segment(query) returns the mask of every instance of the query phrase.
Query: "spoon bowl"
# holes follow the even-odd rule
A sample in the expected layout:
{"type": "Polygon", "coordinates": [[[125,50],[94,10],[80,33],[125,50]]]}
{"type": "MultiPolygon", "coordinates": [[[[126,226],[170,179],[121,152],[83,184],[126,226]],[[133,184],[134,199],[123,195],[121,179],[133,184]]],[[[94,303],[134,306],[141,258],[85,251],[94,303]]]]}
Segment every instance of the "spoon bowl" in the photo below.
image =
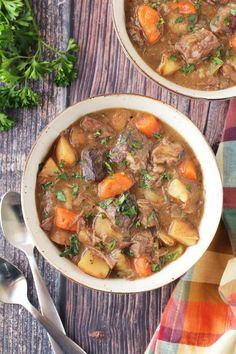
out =
{"type": "Polygon", "coordinates": [[[30,235],[27,230],[24,221],[21,206],[21,201],[20,194],[15,192],[7,192],[2,198],[0,207],[1,213],[0,218],[1,222],[1,226],[3,230],[5,238],[14,246],[22,250],[23,252],[32,251],[34,247],[34,245],[30,235]]]}
{"type": "Polygon", "coordinates": [[[22,304],[22,299],[25,299],[27,296],[27,283],[25,278],[21,271],[16,267],[9,262],[4,259],[0,257],[0,301],[11,304],[17,303],[18,304],[22,304]]]}

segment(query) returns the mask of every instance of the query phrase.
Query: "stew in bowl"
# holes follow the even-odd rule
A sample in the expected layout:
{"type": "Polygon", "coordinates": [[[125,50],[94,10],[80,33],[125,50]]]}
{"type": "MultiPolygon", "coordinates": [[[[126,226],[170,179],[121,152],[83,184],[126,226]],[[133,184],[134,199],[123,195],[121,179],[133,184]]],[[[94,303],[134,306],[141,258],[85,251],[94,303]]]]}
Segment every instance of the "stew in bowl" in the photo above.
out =
{"type": "Polygon", "coordinates": [[[98,278],[115,277],[131,279],[148,276],[161,270],[165,265],[175,260],[183,254],[186,247],[196,244],[199,238],[198,228],[201,218],[204,204],[202,174],[198,160],[189,146],[175,131],[152,114],[138,111],[118,108],[91,113],[81,118],[62,133],[52,146],[47,157],[41,166],[37,180],[37,205],[42,228],[48,235],[61,249],[60,257],[67,257],[86,273],[98,278]]]}
{"type": "Polygon", "coordinates": [[[236,1],[218,0],[192,0],[183,1],[169,0],[162,1],[144,0],[125,0],[126,25],[128,33],[133,44],[141,57],[158,73],[179,85],[195,89],[206,90],[217,90],[227,88],[236,85],[236,1]]]}
{"type": "Polygon", "coordinates": [[[112,292],[131,293],[155,289],[169,283],[183,274],[200,258],[209,245],[216,231],[222,211],[222,183],[213,153],[202,135],[193,123],[177,110],[155,99],[133,94],[118,94],[90,98],[70,107],[55,118],[40,134],[28,157],[23,174],[21,193],[24,219],[37,248],[47,261],[66,277],[80,284],[94,289],[112,292]]]}

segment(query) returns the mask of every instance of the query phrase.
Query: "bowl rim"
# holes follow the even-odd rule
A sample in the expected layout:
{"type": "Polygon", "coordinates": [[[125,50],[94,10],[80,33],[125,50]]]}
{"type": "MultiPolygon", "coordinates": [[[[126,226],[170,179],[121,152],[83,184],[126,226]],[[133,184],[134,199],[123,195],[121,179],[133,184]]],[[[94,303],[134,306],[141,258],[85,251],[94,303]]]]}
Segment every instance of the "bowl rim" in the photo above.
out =
{"type": "Polygon", "coordinates": [[[140,72],[146,77],[162,87],[176,94],[195,99],[201,99],[212,100],[217,101],[230,99],[236,97],[236,85],[225,89],[215,90],[201,90],[189,88],[175,83],[171,81],[160,75],[151,68],[142,58],[138,53],[135,48],[130,39],[126,30],[125,23],[123,28],[119,21],[121,21],[121,17],[118,18],[117,14],[117,10],[121,11],[120,7],[122,7],[125,19],[124,2],[126,0],[112,0],[111,4],[112,8],[112,17],[115,30],[120,43],[123,50],[126,55],[138,70],[140,72]],[[122,32],[125,27],[125,35],[122,35],[122,32]]]}
{"type": "MultiPolygon", "coordinates": [[[[62,111],[47,124],[39,134],[36,139],[27,157],[24,168],[21,181],[21,197],[22,209],[25,222],[27,228],[31,234],[36,247],[40,253],[49,264],[67,278],[76,283],[87,288],[95,290],[99,290],[104,292],[121,294],[138,293],[154,290],[168,284],[182,276],[187,271],[197,262],[206,251],[214,237],[218,227],[221,217],[223,205],[223,189],[222,180],[216,160],[216,158],[210,146],[205,137],[189,118],[175,108],[166,103],[151,97],[139,94],[125,93],[111,94],[107,94],[97,95],[78,102],[62,111]],[[186,123],[190,125],[203,139],[206,149],[214,162],[218,176],[218,187],[220,187],[218,191],[220,200],[218,206],[217,222],[215,224],[214,230],[211,237],[208,237],[208,241],[202,251],[198,253],[196,259],[191,260],[190,265],[182,271],[176,272],[175,276],[171,275],[169,280],[159,285],[154,282],[149,282],[149,286],[146,286],[145,289],[129,289],[113,290],[112,285],[107,287],[89,285],[70,276],[67,271],[60,266],[56,265],[47,252],[40,247],[37,238],[29,225],[28,218],[29,214],[27,210],[27,204],[26,195],[27,186],[25,182],[29,176],[28,166],[33,156],[35,150],[40,141],[50,128],[60,120],[67,113],[75,109],[82,104],[86,104],[93,101],[109,98],[128,98],[130,97],[140,98],[146,101],[151,100],[155,103],[166,107],[181,118],[186,123]]],[[[160,273],[156,273],[151,276],[146,278],[142,278],[141,280],[152,279],[160,273]]],[[[53,243],[42,229],[40,229],[42,234],[53,244],[53,243]]],[[[108,282],[114,278],[108,279],[99,279],[100,283],[104,282],[108,282]]],[[[140,281],[139,278],[138,280],[126,281],[128,284],[140,281]]],[[[113,104],[113,108],[127,108],[113,104]]],[[[72,264],[74,263],[64,258],[62,259],[72,264]]],[[[83,115],[78,117],[73,122],[83,117],[83,115]]],[[[68,123],[67,126],[68,127],[74,123],[68,123]]],[[[84,273],[86,277],[90,276],[84,273]]],[[[36,205],[33,207],[37,210],[36,205]]],[[[35,189],[33,193],[35,196],[35,189]]],[[[35,180],[35,186],[36,184],[36,178],[35,180]]],[[[178,260],[172,263],[176,263],[178,260]]]]}

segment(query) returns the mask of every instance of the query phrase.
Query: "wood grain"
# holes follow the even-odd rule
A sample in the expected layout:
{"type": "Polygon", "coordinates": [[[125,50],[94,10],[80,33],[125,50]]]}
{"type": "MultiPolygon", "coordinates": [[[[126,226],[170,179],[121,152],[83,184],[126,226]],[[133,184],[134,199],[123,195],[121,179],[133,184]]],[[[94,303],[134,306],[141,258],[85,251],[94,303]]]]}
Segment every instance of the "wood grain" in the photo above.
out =
{"type": "MultiPolygon", "coordinates": [[[[58,89],[53,86],[50,77],[37,87],[44,92],[40,106],[36,110],[18,112],[20,121],[16,128],[8,133],[0,135],[0,193],[10,190],[20,190],[20,180],[26,157],[37,135],[48,122],[68,105],[97,94],[121,92],[129,92],[147,95],[161,100],[172,105],[188,116],[205,135],[209,143],[216,149],[220,139],[228,105],[228,101],[214,102],[195,100],[180,96],[160,87],[143,76],[125,56],[117,39],[112,22],[110,1],[94,0],[33,0],[33,4],[42,35],[54,45],[64,46],[69,36],[73,35],[81,46],[78,63],[79,75],[78,79],[68,90],[58,89]]],[[[136,295],[124,295],[106,294],[81,287],[62,277],[37,254],[38,263],[46,283],[61,314],[67,333],[91,354],[136,354],[143,353],[159,321],[160,316],[173,289],[174,283],[161,289],[136,295]],[[94,331],[101,331],[103,335],[99,339],[92,336],[94,331]]],[[[32,354],[51,353],[46,333],[22,308],[0,304],[0,353],[22,353],[32,354]]],[[[1,235],[0,242],[1,254],[20,267],[26,275],[29,283],[29,297],[33,304],[38,305],[31,274],[24,256],[7,244],[1,235]]]]}

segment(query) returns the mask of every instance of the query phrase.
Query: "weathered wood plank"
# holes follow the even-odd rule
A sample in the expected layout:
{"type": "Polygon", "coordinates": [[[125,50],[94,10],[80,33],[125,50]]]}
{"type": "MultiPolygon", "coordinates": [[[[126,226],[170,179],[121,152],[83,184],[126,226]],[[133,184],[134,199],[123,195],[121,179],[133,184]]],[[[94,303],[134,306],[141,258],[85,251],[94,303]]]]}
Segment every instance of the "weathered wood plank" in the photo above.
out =
{"type": "MultiPolygon", "coordinates": [[[[36,137],[45,125],[57,114],[64,109],[66,102],[66,90],[56,88],[51,83],[51,79],[49,78],[35,87],[40,89],[43,93],[41,104],[38,108],[30,111],[26,110],[21,112],[16,112],[20,120],[16,128],[7,134],[1,134],[0,139],[0,193],[1,195],[8,190],[20,191],[20,181],[23,168],[26,158],[36,137]]],[[[0,304],[0,353],[8,354],[23,353],[50,353],[51,351],[46,332],[31,317],[22,307],[0,304]]],[[[67,45],[69,33],[69,28],[68,24],[70,9],[68,2],[65,1],[59,5],[59,1],[51,1],[34,1],[34,8],[37,19],[40,25],[42,35],[49,40],[51,44],[62,47],[67,45]]],[[[29,288],[29,297],[33,304],[37,306],[37,297],[33,286],[32,277],[25,256],[21,253],[5,242],[1,233],[0,242],[0,254],[4,256],[22,269],[28,280],[29,288]]],[[[37,257],[41,271],[50,292],[55,302],[59,303],[60,287],[60,277],[49,264],[44,261],[42,257],[37,257]]]]}
{"type": "MultiPolygon", "coordinates": [[[[44,91],[41,107],[32,111],[25,111],[22,119],[17,128],[7,134],[0,135],[0,175],[1,181],[0,190],[1,194],[10,189],[19,190],[21,173],[27,154],[39,131],[59,112],[63,110],[66,104],[70,105],[85,98],[99,94],[118,92],[129,92],[147,95],[167,102],[189,116],[204,134],[211,145],[216,146],[220,139],[228,102],[210,102],[202,100],[192,100],[163,89],[143,76],[127,59],[117,39],[112,23],[110,2],[101,0],[47,1],[33,1],[38,20],[44,36],[49,38],[51,44],[58,45],[65,43],[71,30],[81,47],[78,64],[80,74],[78,79],[68,91],[57,89],[47,80],[40,86],[44,91]]],[[[106,294],[81,287],[59,276],[39,255],[38,262],[49,290],[57,304],[68,334],[79,343],[91,354],[109,353],[114,354],[137,354],[143,352],[154,331],[173,288],[174,283],[155,291],[134,295],[106,294]],[[90,335],[95,331],[102,331],[105,336],[97,338],[90,335]]],[[[25,311],[17,307],[5,306],[0,304],[0,315],[3,319],[0,323],[0,337],[4,339],[0,347],[0,353],[50,353],[50,347],[45,333],[25,311]]],[[[27,276],[30,284],[29,295],[33,303],[37,305],[37,300],[30,272],[24,256],[5,243],[1,236],[0,241],[1,253],[21,268],[27,276]]]]}

